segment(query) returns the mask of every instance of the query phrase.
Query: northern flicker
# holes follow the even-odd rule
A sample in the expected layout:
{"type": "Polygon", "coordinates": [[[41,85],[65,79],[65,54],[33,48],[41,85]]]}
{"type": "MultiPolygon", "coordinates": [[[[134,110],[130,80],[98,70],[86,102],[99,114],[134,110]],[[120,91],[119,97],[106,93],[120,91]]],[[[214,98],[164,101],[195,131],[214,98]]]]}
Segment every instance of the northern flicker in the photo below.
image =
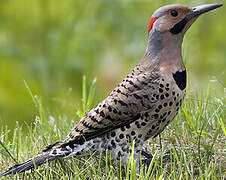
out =
{"type": "Polygon", "coordinates": [[[145,141],[151,137],[154,137],[161,133],[168,124],[174,119],[180,108],[185,94],[186,86],[186,70],[183,62],[181,49],[183,38],[185,33],[197,18],[201,14],[222,6],[222,4],[207,4],[191,8],[187,6],[176,4],[164,6],[155,11],[151,18],[148,28],[148,43],[146,51],[141,61],[123,81],[112,91],[108,97],[91,110],[78,122],[65,139],[55,143],[46,147],[41,154],[21,164],[16,165],[0,175],[0,177],[25,171],[31,169],[44,163],[52,161],[62,157],[77,156],[83,156],[88,155],[92,152],[109,152],[117,161],[121,159],[123,163],[127,164],[130,153],[133,139],[135,143],[134,156],[134,160],[139,164],[140,155],[148,156],[148,153],[142,151],[142,147],[145,141]]]}

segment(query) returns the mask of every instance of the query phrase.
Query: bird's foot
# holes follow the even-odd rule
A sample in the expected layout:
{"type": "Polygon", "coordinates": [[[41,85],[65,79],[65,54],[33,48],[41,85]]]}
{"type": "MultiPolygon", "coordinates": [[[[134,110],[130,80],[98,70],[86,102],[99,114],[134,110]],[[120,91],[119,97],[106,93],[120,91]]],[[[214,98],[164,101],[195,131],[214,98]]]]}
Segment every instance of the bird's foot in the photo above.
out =
{"type": "Polygon", "coordinates": [[[174,157],[172,152],[170,151],[172,150],[168,150],[163,154],[162,159],[164,163],[169,162],[174,160],[174,157]]]}
{"type": "MultiPolygon", "coordinates": [[[[150,153],[143,151],[142,150],[141,155],[145,157],[146,158],[142,159],[142,164],[149,166],[153,158],[153,155],[150,153]]],[[[172,160],[173,162],[174,158],[174,157],[170,150],[168,150],[163,154],[162,158],[162,162],[164,163],[168,162],[172,160]]],[[[157,158],[161,158],[160,156],[157,158]]]]}

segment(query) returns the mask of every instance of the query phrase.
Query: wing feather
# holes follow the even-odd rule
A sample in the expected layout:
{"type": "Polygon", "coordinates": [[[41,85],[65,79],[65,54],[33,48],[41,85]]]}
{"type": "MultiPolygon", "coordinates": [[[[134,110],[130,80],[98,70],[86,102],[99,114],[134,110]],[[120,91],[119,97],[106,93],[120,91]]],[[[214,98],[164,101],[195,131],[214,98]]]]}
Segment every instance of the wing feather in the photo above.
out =
{"type": "MultiPolygon", "coordinates": [[[[100,103],[94,108],[89,111],[75,126],[68,135],[65,140],[58,143],[56,147],[63,146],[73,143],[81,143],[90,139],[94,138],[103,134],[119,127],[130,123],[138,119],[142,113],[149,112],[153,110],[156,101],[158,100],[155,96],[157,92],[159,84],[159,75],[153,72],[147,73],[137,71],[133,70],[110,94],[107,98],[100,103]],[[139,72],[136,75],[135,72],[139,72]]],[[[52,148],[56,146],[51,146],[52,148]]],[[[47,151],[48,149],[44,150],[47,151]]]]}

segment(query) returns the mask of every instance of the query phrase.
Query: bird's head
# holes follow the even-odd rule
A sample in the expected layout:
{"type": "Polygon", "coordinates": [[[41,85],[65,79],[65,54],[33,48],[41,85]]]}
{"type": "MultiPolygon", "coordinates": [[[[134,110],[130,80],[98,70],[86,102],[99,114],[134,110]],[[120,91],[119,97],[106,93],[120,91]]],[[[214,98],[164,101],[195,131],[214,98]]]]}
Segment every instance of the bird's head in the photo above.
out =
{"type": "Polygon", "coordinates": [[[149,36],[152,32],[157,31],[161,33],[171,33],[172,35],[176,35],[185,33],[186,31],[197,18],[199,16],[204,13],[222,6],[222,4],[210,4],[202,5],[192,8],[189,7],[184,5],[177,4],[173,4],[171,5],[167,5],[162,7],[155,11],[151,18],[148,28],[148,30],[149,36]]]}
{"type": "MultiPolygon", "coordinates": [[[[147,50],[152,53],[152,55],[156,56],[156,53],[162,52],[162,50],[166,47],[169,49],[175,49],[179,52],[174,52],[176,53],[180,53],[180,49],[182,44],[183,38],[185,33],[200,15],[217,8],[223,5],[221,4],[209,4],[201,5],[193,8],[183,5],[177,4],[173,4],[171,5],[167,5],[160,8],[155,11],[152,16],[149,24],[148,29],[149,41],[147,50]]],[[[168,50],[167,53],[169,53],[168,50]]]]}

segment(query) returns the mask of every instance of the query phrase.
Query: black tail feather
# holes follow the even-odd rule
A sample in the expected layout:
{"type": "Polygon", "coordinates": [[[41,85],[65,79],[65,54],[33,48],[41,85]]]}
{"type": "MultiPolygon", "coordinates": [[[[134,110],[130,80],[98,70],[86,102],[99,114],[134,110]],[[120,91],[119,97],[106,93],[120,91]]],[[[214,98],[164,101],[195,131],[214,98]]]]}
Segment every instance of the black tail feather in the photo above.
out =
{"type": "Polygon", "coordinates": [[[47,152],[45,152],[41,154],[36,157],[25,162],[21,164],[16,165],[12,167],[6,171],[1,174],[0,173],[0,177],[1,177],[12,174],[20,173],[34,168],[35,167],[39,166],[47,162],[49,162],[57,159],[61,156],[54,156],[49,154],[51,153],[47,152]]]}

